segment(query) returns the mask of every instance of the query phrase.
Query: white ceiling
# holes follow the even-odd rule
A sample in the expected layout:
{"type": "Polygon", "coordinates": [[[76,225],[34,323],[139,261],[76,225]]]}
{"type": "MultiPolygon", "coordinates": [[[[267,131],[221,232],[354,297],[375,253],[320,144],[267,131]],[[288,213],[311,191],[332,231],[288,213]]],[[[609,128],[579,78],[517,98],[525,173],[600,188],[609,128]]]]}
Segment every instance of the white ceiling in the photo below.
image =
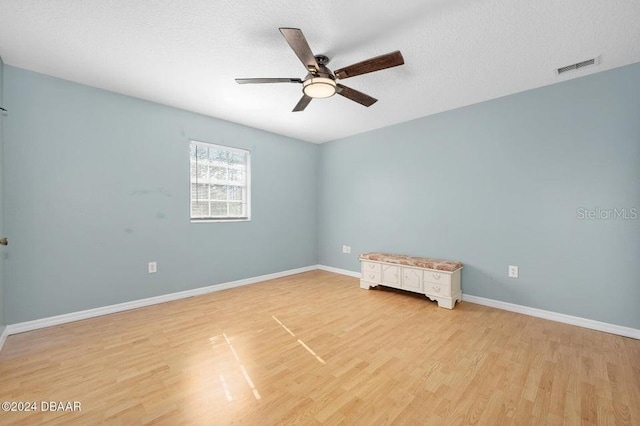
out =
{"type": "Polygon", "coordinates": [[[640,0],[406,0],[402,1],[368,0],[306,2],[297,0],[250,1],[230,0],[133,1],[127,0],[0,0],[0,53],[6,64],[235,122],[308,141],[320,143],[463,106],[640,61],[640,0]],[[381,54],[401,49],[406,65],[340,81],[344,84],[380,99],[369,109],[340,96],[313,101],[303,113],[290,112],[301,96],[300,84],[237,85],[234,77],[305,77],[306,71],[277,29],[281,27],[301,27],[314,53],[331,57],[329,68],[336,69],[381,54]],[[560,78],[554,74],[554,69],[600,55],[601,64],[560,78]]]}

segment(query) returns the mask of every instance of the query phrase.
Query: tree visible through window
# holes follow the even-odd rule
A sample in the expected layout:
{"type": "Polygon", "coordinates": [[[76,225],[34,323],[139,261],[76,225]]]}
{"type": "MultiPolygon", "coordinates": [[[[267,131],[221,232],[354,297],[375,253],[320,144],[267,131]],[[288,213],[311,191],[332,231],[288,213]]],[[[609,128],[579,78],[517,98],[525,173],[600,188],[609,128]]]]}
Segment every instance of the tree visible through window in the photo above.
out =
{"type": "Polygon", "coordinates": [[[248,220],[250,216],[250,151],[200,142],[190,141],[190,173],[191,193],[190,208],[192,221],[209,220],[248,220]]]}

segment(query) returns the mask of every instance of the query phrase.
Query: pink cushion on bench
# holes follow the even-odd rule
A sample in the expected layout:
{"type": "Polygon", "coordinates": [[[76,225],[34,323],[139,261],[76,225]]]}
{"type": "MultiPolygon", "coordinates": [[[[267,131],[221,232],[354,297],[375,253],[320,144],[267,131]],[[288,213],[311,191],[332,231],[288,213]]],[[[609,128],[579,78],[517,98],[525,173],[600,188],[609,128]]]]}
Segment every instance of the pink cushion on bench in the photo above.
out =
{"type": "Polygon", "coordinates": [[[360,260],[367,260],[390,263],[399,264],[407,266],[412,266],[422,268],[438,270],[452,272],[463,267],[462,262],[438,259],[417,257],[402,255],[377,252],[371,252],[360,255],[360,260]]]}

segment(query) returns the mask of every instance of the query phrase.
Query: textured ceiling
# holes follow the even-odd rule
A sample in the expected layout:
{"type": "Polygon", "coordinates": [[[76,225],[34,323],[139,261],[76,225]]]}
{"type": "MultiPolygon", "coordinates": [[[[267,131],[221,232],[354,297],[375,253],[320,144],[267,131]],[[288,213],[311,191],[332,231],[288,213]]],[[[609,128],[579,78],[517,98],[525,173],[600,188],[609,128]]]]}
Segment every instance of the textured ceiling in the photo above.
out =
{"type": "Polygon", "coordinates": [[[323,142],[584,75],[640,61],[640,0],[408,0],[397,2],[374,0],[303,2],[296,0],[252,1],[217,0],[149,1],[112,0],[108,1],[79,0],[0,0],[0,53],[6,64],[208,115],[308,141],[323,142]],[[325,54],[331,58],[331,70],[395,50],[402,50],[406,65],[340,81],[344,84],[380,99],[369,109],[339,96],[313,101],[304,113],[290,112],[301,96],[301,84],[236,85],[234,77],[303,77],[307,73],[278,30],[281,26],[301,28],[315,54],[325,54]],[[553,73],[556,68],[600,55],[600,65],[558,77],[553,73]]]}

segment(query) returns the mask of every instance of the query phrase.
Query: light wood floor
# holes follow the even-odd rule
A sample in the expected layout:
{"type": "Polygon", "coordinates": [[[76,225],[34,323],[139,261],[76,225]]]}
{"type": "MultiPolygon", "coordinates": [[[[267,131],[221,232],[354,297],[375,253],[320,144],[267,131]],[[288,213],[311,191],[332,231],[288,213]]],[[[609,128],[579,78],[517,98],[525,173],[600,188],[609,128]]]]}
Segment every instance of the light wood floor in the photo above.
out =
{"type": "Polygon", "coordinates": [[[640,341],[467,303],[458,304],[454,310],[444,310],[420,295],[391,290],[361,290],[357,279],[320,271],[316,271],[244,287],[11,336],[0,354],[0,401],[81,401],[81,412],[28,413],[0,412],[0,424],[136,424],[199,425],[237,424],[260,425],[305,424],[417,425],[432,424],[544,425],[549,424],[640,424],[640,341]]]}

